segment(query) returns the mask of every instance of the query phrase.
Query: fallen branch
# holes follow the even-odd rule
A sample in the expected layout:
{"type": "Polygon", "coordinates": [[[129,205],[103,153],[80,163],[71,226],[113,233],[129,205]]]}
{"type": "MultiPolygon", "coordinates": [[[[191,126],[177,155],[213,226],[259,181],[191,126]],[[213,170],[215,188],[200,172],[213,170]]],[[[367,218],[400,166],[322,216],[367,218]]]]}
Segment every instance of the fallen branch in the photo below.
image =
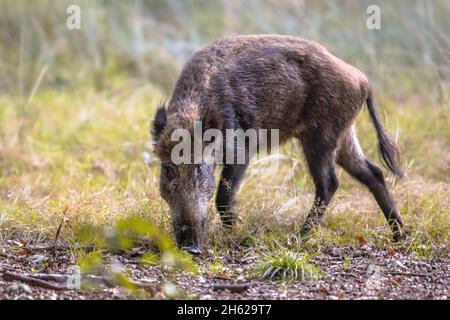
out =
{"type": "Polygon", "coordinates": [[[91,251],[104,249],[105,248],[100,248],[89,245],[76,245],[72,246],[68,245],[53,245],[49,246],[45,246],[41,247],[37,246],[27,246],[19,247],[22,249],[28,252],[33,252],[54,251],[58,251],[56,250],[64,251],[76,249],[82,249],[87,251],[91,251]]]}
{"type": "MultiPolygon", "coordinates": [[[[14,272],[4,271],[3,276],[4,280],[9,281],[19,281],[27,283],[34,286],[38,286],[54,290],[71,290],[65,285],[69,279],[69,275],[59,274],[51,274],[39,273],[33,274],[29,273],[25,274],[19,274],[14,272]],[[52,281],[58,283],[59,285],[53,284],[47,281],[52,281]],[[64,286],[60,285],[64,284],[64,286]]],[[[100,276],[94,275],[83,275],[81,280],[83,284],[92,285],[105,285],[108,287],[115,287],[120,286],[114,279],[113,277],[100,276]]],[[[136,280],[129,279],[128,282],[135,287],[152,291],[156,288],[154,284],[136,280]]]]}
{"type": "Polygon", "coordinates": [[[47,281],[42,280],[31,277],[18,274],[13,272],[5,271],[3,273],[3,279],[6,281],[18,281],[23,282],[29,284],[33,286],[37,286],[48,289],[60,291],[64,290],[68,290],[69,289],[65,286],[64,286],[53,284],[47,281]]]}
{"type": "Polygon", "coordinates": [[[52,245],[50,246],[24,246],[20,248],[30,253],[50,251],[54,256],[56,253],[56,251],[67,251],[77,249],[84,250],[88,252],[97,251],[95,250],[101,251],[105,251],[118,254],[132,256],[137,254],[131,250],[113,247],[99,247],[91,245],[52,245]]]}
{"type": "Polygon", "coordinates": [[[23,274],[23,276],[29,277],[45,281],[51,281],[63,284],[67,283],[69,276],[60,274],[49,274],[41,273],[38,273],[34,274],[23,274]]]}

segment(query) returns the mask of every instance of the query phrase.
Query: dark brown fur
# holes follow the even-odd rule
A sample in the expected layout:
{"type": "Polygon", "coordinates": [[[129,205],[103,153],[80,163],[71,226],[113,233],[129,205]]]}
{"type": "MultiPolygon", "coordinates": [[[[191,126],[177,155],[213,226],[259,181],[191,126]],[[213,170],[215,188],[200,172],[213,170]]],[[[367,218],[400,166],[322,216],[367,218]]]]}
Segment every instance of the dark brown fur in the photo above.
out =
{"type": "MultiPolygon", "coordinates": [[[[313,207],[304,225],[303,233],[317,224],[338,186],[334,168],[336,162],[371,190],[392,227],[396,238],[401,236],[401,219],[385,184],[382,171],[368,160],[362,152],[353,129],[355,119],[366,100],[378,135],[381,154],[389,169],[398,175],[402,174],[395,160],[398,154],[395,145],[382,128],[373,104],[371,87],[365,75],[356,68],[335,57],[317,43],[293,37],[269,35],[235,36],[220,40],[196,53],[185,66],[178,80],[167,110],[160,108],[154,122],[155,151],[165,165],[170,167],[170,153],[174,144],[169,140],[173,130],[179,128],[191,129],[195,120],[203,121],[205,128],[230,129],[280,129],[280,143],[294,137],[300,141],[316,188],[316,196],[313,207]]],[[[234,220],[233,205],[235,193],[244,174],[247,165],[224,165],[216,199],[217,207],[227,225],[231,225],[234,220]]],[[[195,206],[183,213],[186,202],[179,202],[174,198],[168,200],[170,207],[179,206],[174,216],[183,215],[184,219],[174,218],[198,236],[187,244],[200,245],[202,228],[197,221],[206,219],[206,214],[197,212],[195,206]]],[[[183,182],[187,187],[178,189],[188,201],[195,203],[198,193],[204,192],[202,201],[211,196],[211,181],[213,168],[200,166],[207,174],[206,178],[199,178],[201,183],[208,181],[208,188],[200,189],[190,188],[187,180],[183,182]]],[[[182,176],[186,179],[196,179],[192,173],[194,166],[184,165],[173,169],[177,176],[182,176]]],[[[175,223],[175,234],[180,226],[175,223]]]]}

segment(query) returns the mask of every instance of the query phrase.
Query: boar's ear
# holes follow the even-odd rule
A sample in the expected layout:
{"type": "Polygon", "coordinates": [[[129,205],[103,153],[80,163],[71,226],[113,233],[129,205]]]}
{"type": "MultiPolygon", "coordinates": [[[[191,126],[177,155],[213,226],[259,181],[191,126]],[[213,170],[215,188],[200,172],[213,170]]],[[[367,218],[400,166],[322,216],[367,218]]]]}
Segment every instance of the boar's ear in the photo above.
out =
{"type": "Polygon", "coordinates": [[[155,118],[154,119],[152,125],[151,134],[152,132],[153,140],[156,142],[159,138],[165,127],[167,119],[167,116],[165,107],[164,103],[161,103],[156,112],[155,118]]]}

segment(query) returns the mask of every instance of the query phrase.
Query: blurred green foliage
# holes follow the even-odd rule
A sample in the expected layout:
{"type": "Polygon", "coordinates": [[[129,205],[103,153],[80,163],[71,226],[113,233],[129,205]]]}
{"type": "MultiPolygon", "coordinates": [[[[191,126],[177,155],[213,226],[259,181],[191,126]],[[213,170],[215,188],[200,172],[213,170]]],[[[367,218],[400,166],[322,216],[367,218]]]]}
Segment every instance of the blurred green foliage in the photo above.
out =
{"type": "Polygon", "coordinates": [[[216,39],[230,34],[271,33],[287,34],[309,38],[322,43],[338,56],[364,69],[381,90],[399,99],[409,93],[425,92],[433,99],[446,102],[450,72],[449,66],[450,54],[450,3],[446,0],[399,0],[389,1],[377,0],[351,1],[271,0],[258,1],[252,0],[148,0],[119,1],[115,0],[64,0],[55,2],[50,0],[1,0],[0,8],[0,92],[28,97],[41,73],[46,70],[41,85],[59,89],[70,89],[82,86],[109,89],[126,85],[132,86],[150,82],[161,89],[167,95],[170,91],[182,66],[194,51],[216,39]],[[70,30],[66,28],[67,6],[75,3],[81,7],[81,30],[70,30]],[[366,27],[367,7],[374,4],[381,6],[381,30],[370,30],[366,27]]]}
{"type": "MultiPolygon", "coordinates": [[[[157,228],[146,219],[131,216],[116,220],[115,224],[107,228],[102,228],[91,225],[84,225],[79,228],[77,239],[79,242],[88,245],[93,245],[100,250],[110,250],[115,251],[120,250],[125,253],[130,249],[136,247],[136,241],[144,242],[149,250],[145,253],[139,252],[141,259],[141,263],[145,265],[157,265],[177,271],[197,272],[196,266],[191,256],[177,248],[174,243],[171,236],[164,231],[157,228]]],[[[82,271],[90,268],[95,270],[96,266],[102,264],[102,259],[99,252],[94,252],[83,257],[80,266],[82,271]]]]}

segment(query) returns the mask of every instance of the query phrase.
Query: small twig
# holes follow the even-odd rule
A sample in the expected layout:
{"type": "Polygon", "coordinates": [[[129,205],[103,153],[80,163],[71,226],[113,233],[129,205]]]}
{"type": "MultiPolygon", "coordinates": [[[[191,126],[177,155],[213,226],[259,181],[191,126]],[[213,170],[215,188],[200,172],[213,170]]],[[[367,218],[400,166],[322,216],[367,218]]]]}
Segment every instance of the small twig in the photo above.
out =
{"type": "Polygon", "coordinates": [[[213,276],[212,278],[219,280],[223,280],[230,281],[232,280],[232,278],[218,275],[217,275],[213,276]]]}
{"type": "Polygon", "coordinates": [[[56,244],[58,240],[60,233],[64,220],[64,216],[68,209],[68,206],[66,206],[63,211],[63,216],[57,230],[53,243],[53,248],[52,253],[54,258],[56,255],[56,244]]]}
{"type": "Polygon", "coordinates": [[[417,273],[399,272],[388,272],[392,275],[404,276],[421,277],[430,277],[431,279],[432,275],[430,274],[421,273],[417,273]]]}
{"type": "Polygon", "coordinates": [[[242,263],[251,262],[257,259],[257,256],[249,256],[245,257],[240,260],[241,262],[242,263]]]}
{"type": "Polygon", "coordinates": [[[232,293],[241,293],[245,291],[249,288],[249,284],[217,284],[213,285],[213,290],[216,291],[220,291],[227,290],[231,292],[232,293]]]}
{"type": "Polygon", "coordinates": [[[351,273],[337,272],[339,273],[334,273],[330,275],[333,276],[343,276],[352,277],[358,279],[360,279],[360,277],[358,277],[358,276],[351,273]]]}
{"type": "Polygon", "coordinates": [[[77,249],[82,249],[90,251],[97,250],[101,250],[105,248],[98,248],[94,246],[88,245],[76,245],[72,246],[68,245],[57,245],[59,246],[53,245],[49,245],[51,246],[38,247],[40,246],[29,246],[19,247],[29,252],[34,252],[51,251],[55,251],[59,250],[63,251],[77,249]]]}
{"type": "Polygon", "coordinates": [[[0,274],[6,271],[14,270],[11,266],[2,264],[0,264],[0,274]]]}
{"type": "Polygon", "coordinates": [[[53,245],[53,247],[55,247],[60,234],[61,229],[64,221],[64,219],[62,218],[57,230],[54,240],[53,245]]]}
{"type": "Polygon", "coordinates": [[[3,273],[3,279],[6,281],[18,281],[26,283],[31,285],[36,286],[42,287],[48,289],[61,291],[64,290],[68,290],[68,288],[67,287],[58,285],[42,280],[31,277],[18,274],[13,272],[5,271],[3,273]]]}

